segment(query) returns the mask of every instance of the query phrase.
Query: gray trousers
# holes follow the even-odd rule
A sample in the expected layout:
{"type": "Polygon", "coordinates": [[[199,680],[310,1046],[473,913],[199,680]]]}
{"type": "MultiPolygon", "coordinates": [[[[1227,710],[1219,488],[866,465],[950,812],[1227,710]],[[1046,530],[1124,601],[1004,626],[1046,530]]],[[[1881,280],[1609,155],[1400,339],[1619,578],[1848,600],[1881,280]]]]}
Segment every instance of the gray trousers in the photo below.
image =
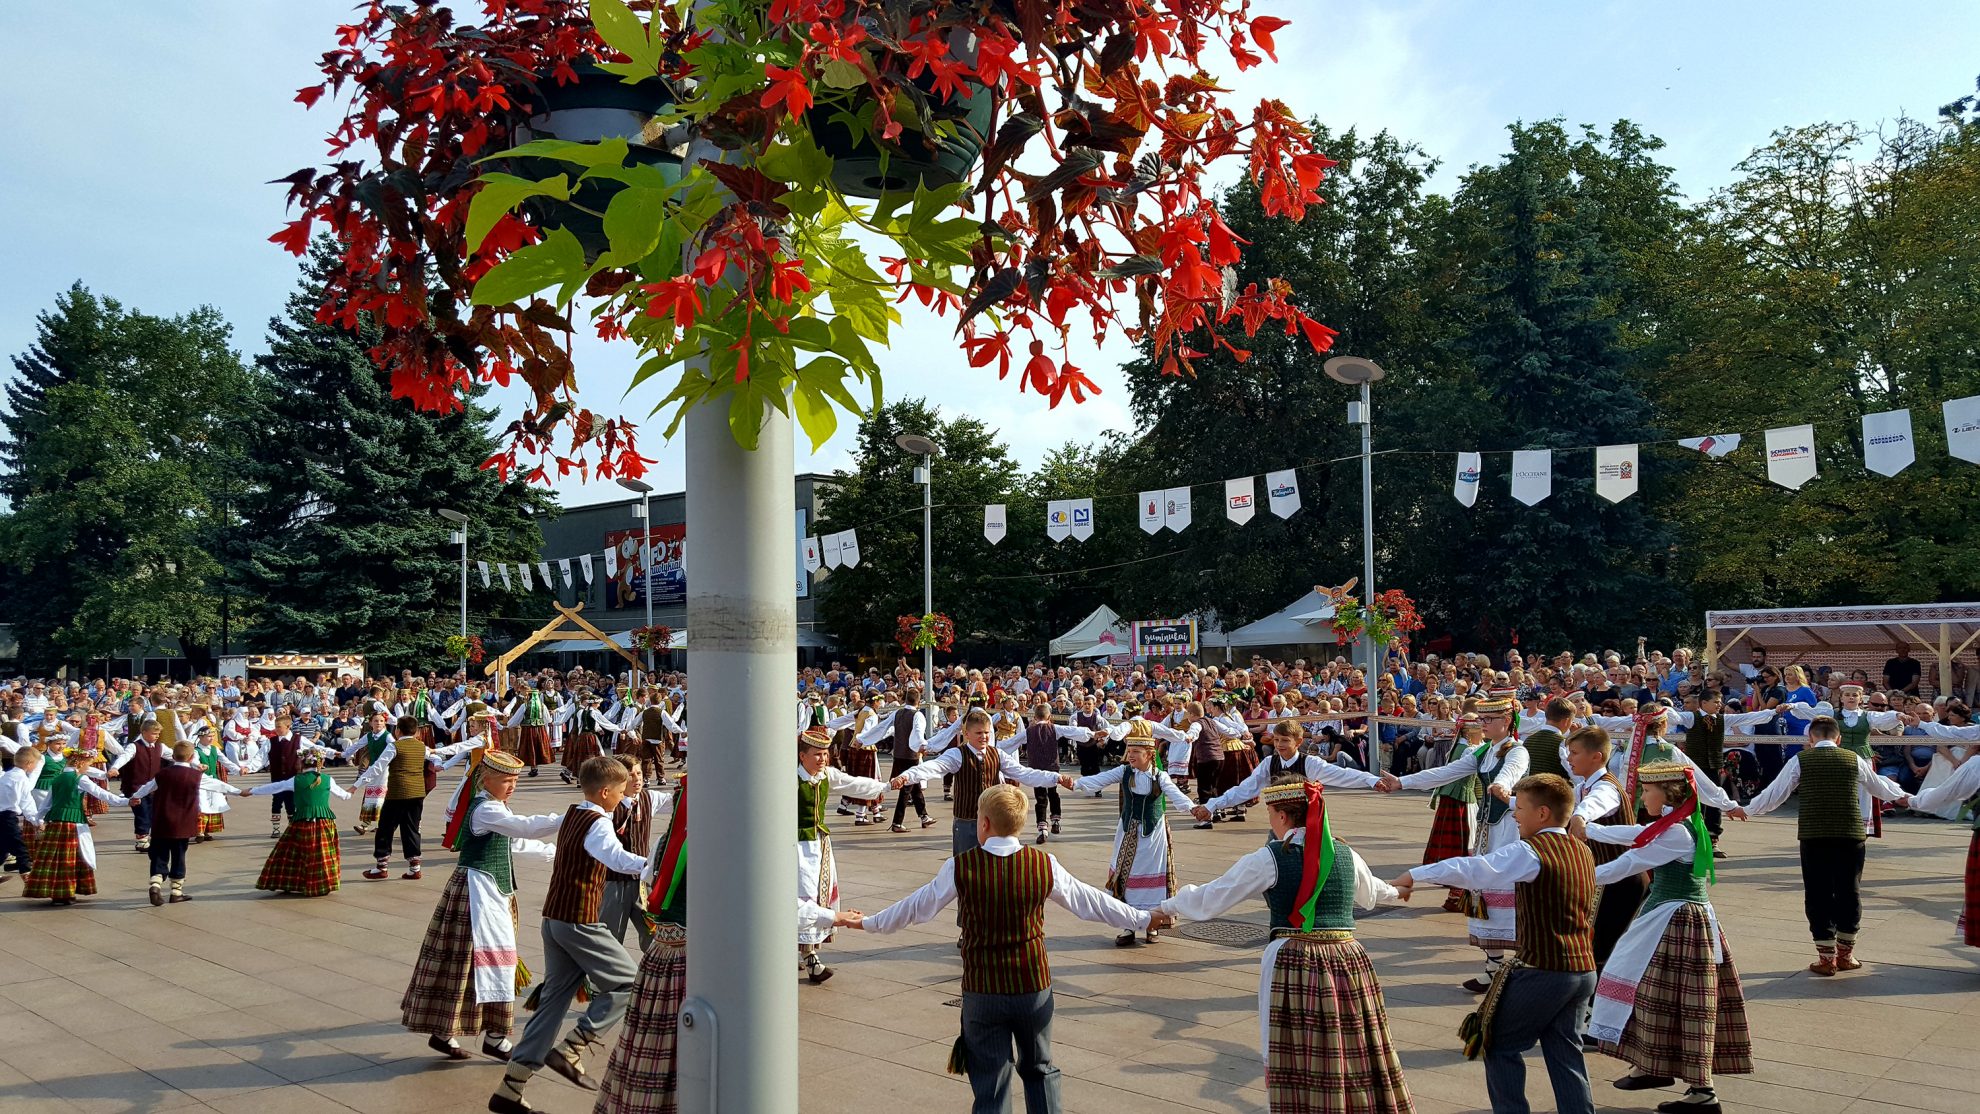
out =
{"type": "Polygon", "coordinates": [[[974,1095],[973,1114],[1009,1114],[1012,1108],[1010,1090],[1015,1044],[1015,1070],[1023,1085],[1026,1114],[1061,1114],[1060,1071],[1051,1061],[1050,1038],[1054,1002],[1051,988],[1032,994],[1004,995],[963,992],[961,1018],[967,1073],[974,1095]]]}
{"type": "Polygon", "coordinates": [[[608,879],[605,884],[601,905],[601,918],[613,938],[623,943],[629,926],[634,932],[642,953],[652,939],[652,930],[646,918],[638,909],[640,882],[636,878],[624,881],[608,879]]]}
{"type": "Polygon", "coordinates": [[[952,830],[952,855],[958,856],[964,852],[978,847],[977,832],[977,821],[973,819],[954,819],[952,830]]]}
{"type": "Polygon", "coordinates": [[[1486,1085],[1494,1114],[1528,1114],[1529,1106],[1525,1093],[1525,1051],[1539,1043],[1560,1114],[1594,1114],[1595,1110],[1581,1042],[1583,1014],[1598,984],[1596,972],[1573,973],[1522,967],[1509,973],[1493,1023],[1490,1044],[1485,1053],[1486,1085]]]}
{"type": "Polygon", "coordinates": [[[575,1025],[589,1036],[597,1036],[620,1020],[628,1006],[629,992],[637,977],[637,964],[602,922],[582,925],[545,918],[540,925],[544,952],[544,973],[538,1008],[530,1017],[512,1054],[512,1063],[539,1070],[556,1041],[565,1013],[581,984],[589,983],[590,1003],[575,1025]]]}

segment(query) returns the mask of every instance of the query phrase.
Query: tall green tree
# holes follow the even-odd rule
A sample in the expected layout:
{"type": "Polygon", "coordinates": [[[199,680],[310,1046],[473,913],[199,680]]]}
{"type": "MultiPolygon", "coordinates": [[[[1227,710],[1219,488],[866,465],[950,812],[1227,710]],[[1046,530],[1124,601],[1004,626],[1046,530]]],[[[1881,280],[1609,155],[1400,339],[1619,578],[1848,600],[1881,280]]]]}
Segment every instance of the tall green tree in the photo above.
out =
{"type": "Polygon", "coordinates": [[[125,313],[115,300],[101,299],[78,283],[56,297],[54,308],[36,315],[37,337],[28,350],[11,359],[17,375],[3,389],[7,407],[0,415],[0,494],[16,503],[30,494],[33,477],[22,469],[29,442],[48,427],[48,391],[60,385],[86,380],[99,381],[109,373],[105,363],[118,358],[111,336],[125,313]]]}
{"type": "MultiPolygon", "coordinates": [[[[480,466],[495,447],[487,426],[492,412],[475,406],[443,416],[421,411],[391,393],[389,374],[376,367],[368,353],[379,337],[368,321],[356,333],[316,321],[321,279],[335,246],[319,241],[283,316],[270,320],[267,353],[256,360],[256,390],[234,416],[246,446],[238,500],[249,529],[231,560],[241,584],[263,600],[250,638],[261,648],[357,652],[390,667],[444,665],[443,641],[458,630],[458,550],[448,539],[455,528],[435,512],[444,508],[468,514],[469,551],[478,559],[535,560],[542,537],[532,515],[550,511],[550,502],[519,479],[507,482],[480,466]]],[[[489,613],[514,614],[523,601],[470,577],[470,632],[485,633],[489,613]]]]}

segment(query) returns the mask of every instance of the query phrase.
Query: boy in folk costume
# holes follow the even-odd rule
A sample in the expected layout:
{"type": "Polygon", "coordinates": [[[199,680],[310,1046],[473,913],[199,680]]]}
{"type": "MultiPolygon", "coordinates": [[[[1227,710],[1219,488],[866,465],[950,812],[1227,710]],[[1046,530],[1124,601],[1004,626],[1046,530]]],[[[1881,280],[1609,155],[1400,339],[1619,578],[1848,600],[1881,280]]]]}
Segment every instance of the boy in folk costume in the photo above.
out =
{"type": "MultiPolygon", "coordinates": [[[[1875,764],[1876,756],[1869,741],[1872,732],[1897,733],[1902,731],[1901,713],[1889,710],[1873,711],[1863,706],[1864,691],[1861,685],[1843,684],[1836,689],[1841,708],[1833,707],[1827,700],[1811,704],[1797,701],[1783,705],[1779,711],[1804,721],[1823,715],[1831,716],[1837,721],[1839,746],[1875,764]]],[[[1881,839],[1883,830],[1881,803],[1865,792],[1858,797],[1867,818],[1870,834],[1881,839]]]]}
{"type": "Polygon", "coordinates": [[[299,894],[311,898],[335,891],[340,885],[341,859],[336,820],[328,799],[333,795],[344,800],[352,796],[320,768],[328,748],[315,748],[306,759],[308,765],[289,777],[250,789],[246,796],[262,795],[288,799],[291,814],[289,827],[281,832],[257,879],[255,889],[299,894]]]}
{"type": "MultiPolygon", "coordinates": [[[[1033,706],[1031,719],[1022,736],[1018,756],[1024,766],[1057,774],[1059,766],[1061,740],[1083,741],[1089,734],[1086,729],[1075,726],[1060,726],[1054,723],[1050,704],[1042,701],[1033,706]]],[[[1038,843],[1045,843],[1049,834],[1059,835],[1061,824],[1060,784],[1035,789],[1038,843]]],[[[1144,723],[1143,736],[1149,736],[1144,723]]]]}
{"type": "MultiPolygon", "coordinates": [[[[798,899],[836,910],[839,896],[828,822],[828,803],[839,794],[865,800],[881,795],[887,786],[872,778],[857,778],[827,764],[831,740],[825,726],[808,727],[798,738],[797,799],[798,899]]],[[[818,948],[831,939],[830,931],[801,930],[798,937],[799,964],[813,984],[822,983],[834,974],[819,958],[818,948]]]]}
{"type": "Polygon", "coordinates": [[[503,1079],[488,1103],[493,1114],[519,1114],[532,1109],[521,1094],[530,1077],[546,1066],[584,1090],[597,1090],[597,1083],[585,1072],[584,1057],[602,1049],[603,1031],[621,1020],[638,966],[600,918],[606,871],[610,870],[637,875],[646,868],[647,858],[622,848],[612,830],[611,815],[621,801],[628,779],[623,765],[603,756],[587,760],[578,776],[585,800],[569,808],[557,830],[555,861],[540,923],[546,966],[536,1008],[515,1047],[503,1079]],[[579,988],[589,987],[590,1003],[573,1028],[559,1041],[556,1031],[579,988]]]}
{"type": "MultiPolygon", "coordinates": [[[[904,704],[889,717],[879,717],[856,738],[863,744],[885,745],[892,761],[891,778],[900,779],[921,760],[928,746],[925,715],[915,706],[920,696],[918,689],[910,688],[903,693],[904,704]]],[[[936,823],[927,811],[924,792],[918,780],[900,791],[896,801],[891,831],[897,833],[907,832],[904,822],[907,808],[912,805],[924,829],[936,823]]]]}
{"type": "Polygon", "coordinates": [[[976,845],[976,802],[983,788],[1003,782],[1034,788],[1050,785],[1072,785],[1072,778],[1059,775],[1056,770],[1032,770],[1013,761],[993,744],[990,714],[979,708],[972,708],[959,719],[958,744],[894,777],[888,786],[894,790],[946,776],[955,777],[952,853],[960,854],[976,845]]]}
{"type": "Polygon", "coordinates": [[[563,769],[559,774],[566,785],[575,781],[577,771],[585,760],[605,752],[600,735],[616,736],[620,728],[598,711],[602,700],[595,695],[584,691],[560,712],[565,728],[565,744],[563,748],[563,769]]]}
{"type": "MultiPolygon", "coordinates": [[[[1575,781],[1566,764],[1566,738],[1574,730],[1575,706],[1567,700],[1556,698],[1546,702],[1544,717],[1539,725],[1521,735],[1528,753],[1529,774],[1551,773],[1571,782],[1575,781]]],[[[1523,729],[1529,721],[1529,717],[1523,715],[1520,724],[1523,729]]]]}
{"type": "MultiPolygon", "coordinates": [[[[612,816],[614,833],[622,847],[635,854],[646,855],[652,842],[654,819],[672,812],[676,794],[646,785],[638,758],[623,754],[613,756],[628,772],[626,795],[612,816]]],[[[643,908],[641,880],[638,876],[608,869],[601,908],[603,920],[614,938],[623,942],[628,928],[633,929],[642,951],[651,943],[651,927],[640,913],[643,908]]]]}
{"type": "Polygon", "coordinates": [[[1904,801],[1902,787],[1876,773],[1869,760],[1840,747],[1838,724],[1832,717],[1816,716],[1807,729],[1808,746],[1790,758],[1774,781],[1743,810],[1727,810],[1738,820],[1771,812],[1800,790],[1797,822],[1806,915],[1818,956],[1808,970],[1825,977],[1863,966],[1853,953],[1861,917],[1860,886],[1865,860],[1866,819],[1861,802],[1863,791],[1883,801],[1904,801]]]}
{"type": "MultiPolygon", "coordinates": [[[[1153,758],[1158,745],[1148,722],[1134,718],[1125,736],[1124,763],[1103,773],[1074,780],[1070,788],[1082,792],[1119,784],[1119,814],[1106,889],[1117,899],[1137,909],[1154,909],[1176,892],[1172,840],[1165,813],[1168,805],[1187,812],[1192,803],[1165,771],[1156,768],[1153,758]]],[[[1116,938],[1116,946],[1132,946],[1136,940],[1131,930],[1116,938]]],[[[1150,928],[1145,939],[1152,944],[1158,937],[1157,930],[1150,928]]]]}
{"type": "Polygon", "coordinates": [[[0,882],[17,875],[26,876],[31,870],[32,858],[23,829],[31,830],[40,813],[33,792],[33,786],[39,775],[42,756],[38,748],[24,747],[7,754],[4,770],[0,770],[0,867],[12,871],[0,875],[0,882]]]}
{"type": "MultiPolygon", "coordinates": [[[[152,780],[160,770],[172,762],[171,751],[161,743],[162,727],[156,718],[145,718],[139,726],[136,735],[109,767],[109,772],[119,777],[118,792],[129,799],[138,787],[152,780]]],[[[150,801],[133,801],[131,805],[136,851],[148,852],[151,842],[153,806],[150,801]]]]}
{"type": "Polygon", "coordinates": [[[99,787],[86,775],[94,754],[77,749],[69,751],[64,764],[51,781],[47,805],[40,813],[38,830],[32,854],[32,865],[22,897],[48,899],[52,905],[72,905],[77,897],[96,894],[94,845],[81,804],[86,795],[121,807],[128,801],[99,787]]]}
{"type": "Polygon", "coordinates": [[[154,778],[136,789],[129,799],[138,802],[149,801],[153,822],[149,855],[150,877],[149,895],[152,906],[165,904],[164,889],[169,879],[171,903],[190,900],[184,892],[187,847],[199,837],[204,799],[209,795],[240,795],[243,791],[207,773],[196,760],[196,747],[182,740],[172,748],[172,763],[159,770],[154,778]]]}
{"type": "Polygon", "coordinates": [[[1249,899],[1264,898],[1270,914],[1271,938],[1260,961],[1259,1034],[1271,1114],[1410,1114],[1414,1109],[1390,1035],[1380,985],[1369,957],[1354,936],[1354,908],[1399,899],[1396,890],[1374,877],[1358,854],[1333,835],[1320,784],[1294,775],[1283,775],[1260,791],[1272,834],[1265,846],[1242,857],[1222,877],[1204,886],[1186,886],[1158,908],[1179,918],[1208,920],[1249,899]]]}
{"type": "MultiPolygon", "coordinates": [[[[1024,846],[1018,837],[1030,808],[1026,795],[1016,784],[988,784],[967,806],[976,828],[971,844],[943,863],[933,880],[881,912],[850,917],[856,927],[882,935],[931,920],[954,902],[964,929],[962,951],[961,1034],[951,1058],[951,1071],[967,1072],[978,1113],[1009,1110],[1014,1046],[1028,1114],[1056,1114],[1061,1109],[1059,1069],[1051,1062],[1050,1045],[1053,999],[1044,933],[1044,903],[1049,899],[1079,917],[1131,933],[1168,927],[1174,919],[1165,913],[1135,910],[1072,876],[1048,852],[1024,846]]],[[[987,714],[979,709],[981,741],[962,744],[995,755],[987,714]]],[[[970,766],[963,766],[956,777],[959,790],[968,783],[970,766]]]]}
{"type": "Polygon", "coordinates": [[[1715,879],[1710,840],[1693,786],[1696,770],[1676,763],[1646,765],[1640,770],[1646,812],[1659,818],[1646,825],[1586,825],[1586,839],[1625,850],[1595,871],[1598,885],[1650,870],[1654,879],[1642,909],[1601,971],[1589,1033],[1606,1052],[1630,1063],[1632,1071],[1615,1086],[1630,1091],[1667,1087],[1682,1079],[1690,1086],[1682,1099],[1659,1105],[1663,1114],[1718,1114],[1720,1107],[1712,1082],[1715,1075],[1752,1073],[1753,1065],[1741,983],[1706,889],[1715,879]]]}
{"type": "MultiPolygon", "coordinates": [[[[1079,762],[1081,776],[1091,776],[1100,773],[1104,751],[1103,741],[1110,724],[1099,710],[1096,697],[1091,692],[1082,695],[1078,710],[1073,713],[1070,722],[1072,726],[1079,727],[1091,733],[1088,738],[1076,745],[1075,753],[1079,762]]],[[[1200,718],[1201,707],[1192,705],[1200,718]]]]}
{"type": "MultiPolygon", "coordinates": [[[[209,730],[199,733],[195,748],[195,761],[201,768],[208,779],[224,783],[241,774],[241,767],[225,754],[213,731],[209,730]]],[[[224,830],[224,817],[231,807],[226,799],[229,794],[203,788],[200,795],[199,818],[199,832],[193,842],[210,842],[224,830]]],[[[199,706],[194,707],[195,714],[200,712],[199,706]]]]}
{"type": "MultiPolygon", "coordinates": [[[[1576,799],[1566,829],[1579,839],[1589,825],[1629,825],[1636,822],[1637,810],[1608,766],[1612,751],[1606,730],[1593,726],[1578,728],[1569,734],[1565,747],[1568,778],[1576,799]]],[[[1641,872],[1623,874],[1601,883],[1591,937],[1598,973],[1630,925],[1648,888],[1641,872]]],[[[1594,843],[1589,848],[1598,869],[1621,856],[1624,849],[1614,844],[1594,843]]]]}
{"type": "MultiPolygon", "coordinates": [[[[1565,781],[1553,775],[1536,775],[1517,782],[1512,813],[1519,837],[1478,856],[1451,859],[1414,868],[1393,883],[1406,900],[1416,884],[1455,885],[1476,891],[1513,891],[1515,904],[1516,958],[1500,967],[1482,1004],[1461,1029],[1468,1057],[1484,1053],[1487,1089],[1494,1114],[1526,1114],[1524,1051],[1539,1043],[1560,1114],[1593,1114],[1594,1108],[1582,1047],[1581,1018],[1598,985],[1592,946],[1592,920],[1596,889],[1594,862],[1585,843],[1568,835],[1563,826],[1572,811],[1573,791],[1565,781]]],[[[1487,735],[1508,729],[1488,724],[1487,735]]]]}
{"type": "Polygon", "coordinates": [[[551,764],[555,760],[551,745],[551,728],[554,711],[549,705],[547,696],[541,688],[531,687],[527,681],[517,681],[521,689],[514,700],[506,726],[518,730],[516,752],[528,768],[528,777],[538,777],[540,765],[551,764]]]}
{"type": "MultiPolygon", "coordinates": [[[[326,758],[338,754],[335,750],[303,739],[293,728],[293,718],[286,710],[275,715],[271,734],[267,738],[267,768],[271,782],[290,782],[309,765],[312,758],[326,758]]],[[[283,830],[282,824],[285,813],[293,823],[296,814],[295,801],[290,790],[273,791],[264,786],[256,789],[249,795],[271,795],[271,837],[279,838],[283,830]]],[[[338,796],[349,796],[339,789],[338,796]]]]}
{"type": "Polygon", "coordinates": [[[435,768],[457,749],[466,749],[466,744],[431,750],[418,738],[418,722],[407,716],[396,721],[400,737],[388,743],[358,779],[360,785],[384,784],[385,793],[373,846],[375,865],[362,873],[370,881],[386,878],[393,838],[397,834],[408,868],[401,878],[414,881],[422,878],[420,826],[425,798],[431,787],[429,782],[435,768]]]}
{"type": "MultiPolygon", "coordinates": [[[[388,715],[384,710],[375,710],[367,715],[363,733],[340,753],[342,758],[366,769],[374,765],[385,750],[394,742],[388,715]]],[[[362,786],[359,818],[353,829],[356,834],[363,835],[378,821],[385,795],[386,786],[382,782],[362,786]]]]}
{"type": "MultiPolygon", "coordinates": [[[[1704,773],[1704,778],[1715,786],[1722,786],[1726,757],[1725,739],[1728,731],[1769,721],[1777,714],[1771,710],[1727,714],[1723,712],[1723,696],[1715,689],[1706,689],[1698,694],[1698,710],[1694,712],[1679,710],[1670,713],[1685,730],[1680,750],[1704,773]]],[[[1714,857],[1724,858],[1725,854],[1719,842],[1722,831],[1722,810],[1708,803],[1705,812],[1708,830],[1714,840],[1714,857]]]]}
{"type": "MultiPolygon", "coordinates": [[[[1390,789],[1428,790],[1475,778],[1485,785],[1484,799],[1480,802],[1475,835],[1469,854],[1484,857],[1518,842],[1521,834],[1512,809],[1512,788],[1526,775],[1527,752],[1511,729],[1516,703],[1508,696],[1496,695],[1476,702],[1475,710],[1485,741],[1441,766],[1403,776],[1383,775],[1383,784],[1390,789]]],[[[1470,943],[1486,952],[1485,977],[1468,980],[1462,986],[1473,993],[1485,993],[1501,965],[1504,951],[1515,942],[1515,892],[1509,888],[1470,891],[1465,898],[1470,943]]],[[[1564,823],[1568,809],[1563,808],[1557,821],[1564,823]]]]}

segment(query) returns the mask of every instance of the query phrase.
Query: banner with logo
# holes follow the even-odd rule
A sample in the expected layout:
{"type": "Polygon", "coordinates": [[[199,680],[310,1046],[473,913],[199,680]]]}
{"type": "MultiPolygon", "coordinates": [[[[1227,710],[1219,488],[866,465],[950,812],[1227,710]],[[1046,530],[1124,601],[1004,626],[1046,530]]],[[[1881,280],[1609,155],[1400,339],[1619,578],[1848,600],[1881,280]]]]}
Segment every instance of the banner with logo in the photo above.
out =
{"type": "Polygon", "coordinates": [[[1180,533],[1190,525],[1192,520],[1192,488],[1185,486],[1169,488],[1164,496],[1165,525],[1173,532],[1180,533]]]}
{"type": "Polygon", "coordinates": [[[524,591],[535,591],[534,584],[530,568],[525,564],[519,563],[516,567],[524,591]]]}
{"type": "Polygon", "coordinates": [[[1613,503],[1619,503],[1638,491],[1639,446],[1635,444],[1600,446],[1595,451],[1595,477],[1597,494],[1613,503]]]}
{"type": "Polygon", "coordinates": [[[608,581],[617,579],[618,557],[617,550],[608,542],[603,554],[603,570],[608,581]]]}
{"type": "Polygon", "coordinates": [[[607,607],[616,609],[643,607],[647,588],[650,582],[655,606],[684,605],[686,596],[685,524],[652,525],[650,553],[642,543],[649,531],[644,527],[608,532],[605,536],[607,607]]]}
{"type": "Polygon", "coordinates": [[[1980,464],[1980,394],[1945,402],[1942,406],[1949,453],[1954,458],[1980,464]]]}
{"type": "Polygon", "coordinates": [[[588,553],[581,555],[578,559],[580,568],[587,588],[592,585],[594,578],[592,554],[588,553]]]}
{"type": "Polygon", "coordinates": [[[1511,495],[1521,503],[1531,506],[1547,499],[1551,493],[1551,450],[1515,450],[1512,455],[1511,495]]]}
{"type": "Polygon", "coordinates": [[[1286,469],[1267,473],[1266,480],[1269,506],[1274,515],[1282,519],[1288,518],[1300,509],[1301,503],[1296,469],[1286,469]]]}
{"type": "Polygon", "coordinates": [[[1887,476],[1894,476],[1915,462],[1916,456],[1910,410],[1906,409],[1867,414],[1862,417],[1862,427],[1865,465],[1868,470],[1887,476]]]}
{"type": "Polygon", "coordinates": [[[510,575],[509,566],[505,563],[496,565],[496,569],[503,584],[505,593],[514,591],[510,575]]]}
{"type": "Polygon", "coordinates": [[[1678,440],[1681,446],[1700,452],[1712,458],[1723,458],[1738,448],[1742,436],[1738,434],[1722,434],[1678,440]]]}
{"type": "Polygon", "coordinates": [[[842,539],[840,534],[833,533],[824,536],[822,540],[822,560],[826,568],[830,569],[841,567],[841,555],[842,539]]]}
{"type": "Polygon", "coordinates": [[[1138,657],[1192,657],[1197,651],[1197,628],[1195,619],[1159,619],[1148,621],[1136,621],[1131,625],[1132,651],[1138,657]]]}
{"type": "Polygon", "coordinates": [[[1255,477],[1248,476],[1226,480],[1226,497],[1227,515],[1232,522],[1241,525],[1251,520],[1255,510],[1255,477]]]}
{"type": "Polygon", "coordinates": [[[804,567],[807,572],[815,573],[823,567],[823,561],[820,542],[816,536],[802,538],[802,558],[804,567]]]}
{"type": "Polygon", "coordinates": [[[1048,539],[1056,543],[1064,541],[1071,533],[1071,500],[1050,500],[1047,505],[1046,531],[1048,539]]]}
{"type": "Polygon", "coordinates": [[[1071,517],[1070,533],[1073,538],[1082,542],[1091,538],[1094,531],[1093,499],[1089,498],[1069,500],[1069,510],[1071,517]]]}
{"type": "Polygon", "coordinates": [[[1797,490],[1818,475],[1814,447],[1814,427],[1809,424],[1771,429],[1765,432],[1768,477],[1771,481],[1791,490],[1797,490]]]}
{"type": "Polygon", "coordinates": [[[1152,535],[1161,531],[1167,523],[1163,505],[1165,492],[1158,490],[1141,492],[1139,496],[1139,520],[1141,529],[1146,533],[1152,535]]]}
{"type": "Polygon", "coordinates": [[[1475,506],[1482,472],[1481,463],[1481,454],[1477,452],[1459,452],[1457,456],[1455,479],[1453,493],[1456,500],[1468,507],[1475,506]]]}
{"type": "Polygon", "coordinates": [[[1005,504],[986,505],[984,523],[984,536],[990,544],[995,545],[1001,542],[1006,535],[1007,528],[1005,504]]]}
{"type": "Polygon", "coordinates": [[[844,566],[849,568],[858,566],[860,559],[860,553],[855,529],[848,529],[840,533],[840,561],[844,566]]]}

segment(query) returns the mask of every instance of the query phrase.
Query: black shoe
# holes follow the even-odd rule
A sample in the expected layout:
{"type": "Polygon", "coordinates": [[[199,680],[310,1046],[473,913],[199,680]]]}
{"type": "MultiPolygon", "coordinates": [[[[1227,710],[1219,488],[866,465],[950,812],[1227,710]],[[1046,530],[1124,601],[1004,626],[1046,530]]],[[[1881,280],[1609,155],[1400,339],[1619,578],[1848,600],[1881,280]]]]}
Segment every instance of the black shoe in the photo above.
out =
{"type": "Polygon", "coordinates": [[[1127,931],[1117,936],[1115,940],[1116,947],[1130,947],[1135,945],[1137,941],[1137,934],[1132,931],[1127,931]]]}
{"type": "Polygon", "coordinates": [[[1060,834],[1061,828],[1061,821],[1059,817],[1052,817],[1050,824],[1050,833],[1055,835],[1060,834]]]}
{"type": "Polygon", "coordinates": [[[531,767],[528,771],[528,777],[535,778],[539,776],[539,771],[537,767],[531,767]]]}
{"type": "Polygon", "coordinates": [[[1462,983],[1461,988],[1473,994],[1484,994],[1490,989],[1490,981],[1473,978],[1462,983]]]}
{"type": "Polygon", "coordinates": [[[1715,846],[1714,851],[1714,859],[1724,859],[1728,857],[1726,852],[1721,848],[1715,846]]]}
{"type": "Polygon", "coordinates": [[[451,1060],[463,1060],[468,1059],[470,1054],[464,1049],[446,1039],[436,1036],[429,1036],[428,1044],[430,1048],[451,1060]]]}
{"type": "MultiPolygon", "coordinates": [[[[1721,1105],[1715,1096],[1708,1102],[1687,1102],[1682,1099],[1667,1101],[1658,1105],[1657,1109],[1660,1114],[1721,1114],[1721,1105]]],[[[1687,1097],[1698,1090],[1694,1088],[1687,1091],[1687,1097]]]]}
{"type": "Polygon", "coordinates": [[[1195,830],[1213,830],[1215,825],[1209,821],[1204,821],[1192,825],[1195,830]]]}
{"type": "Polygon", "coordinates": [[[491,1058],[504,1062],[510,1061],[513,1049],[505,1050],[500,1047],[500,1042],[491,1042],[484,1037],[481,1047],[482,1054],[491,1058]]]}
{"type": "Polygon", "coordinates": [[[164,894],[161,888],[154,886],[149,889],[149,901],[152,906],[161,906],[165,904],[165,899],[164,894]]]}
{"type": "Polygon", "coordinates": [[[845,806],[841,806],[836,809],[837,815],[848,816],[853,815],[853,811],[845,806]]]}
{"type": "Polygon", "coordinates": [[[597,1091],[597,1085],[584,1070],[581,1063],[572,1061],[561,1047],[554,1047],[546,1056],[544,1065],[581,1089],[589,1091],[597,1091]]]}
{"type": "Polygon", "coordinates": [[[1614,1081],[1613,1085],[1617,1090],[1631,1091],[1668,1088],[1676,1083],[1675,1078],[1670,1076],[1640,1075],[1631,1075],[1614,1081]]]}
{"type": "Polygon", "coordinates": [[[513,1099],[498,1093],[489,1097],[487,1109],[495,1114],[531,1114],[535,1109],[524,1100],[519,1098],[513,1099]]]}
{"type": "Polygon", "coordinates": [[[1593,1036],[1585,1034],[1582,1039],[1582,1046],[1585,1053],[1599,1053],[1601,1050],[1601,1042],[1593,1036]]]}

